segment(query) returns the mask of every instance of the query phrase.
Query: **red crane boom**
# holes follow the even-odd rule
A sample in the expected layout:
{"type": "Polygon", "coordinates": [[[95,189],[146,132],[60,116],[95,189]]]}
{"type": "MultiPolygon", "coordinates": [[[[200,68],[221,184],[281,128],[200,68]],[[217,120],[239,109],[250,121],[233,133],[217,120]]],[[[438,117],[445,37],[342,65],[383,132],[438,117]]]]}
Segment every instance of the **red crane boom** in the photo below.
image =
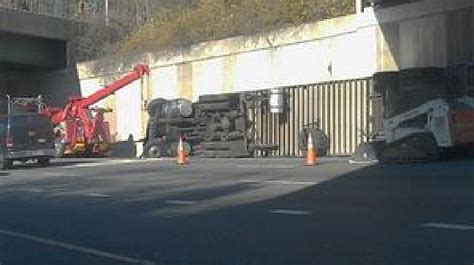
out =
{"type": "Polygon", "coordinates": [[[115,81],[99,90],[96,92],[85,98],[80,99],[77,103],[79,107],[86,108],[96,103],[112,94],[118,90],[139,79],[145,75],[145,74],[149,74],[149,67],[146,65],[140,64],[135,66],[133,71],[120,79],[115,81]]]}
{"type": "Polygon", "coordinates": [[[85,98],[77,97],[70,97],[65,107],[63,108],[51,107],[47,107],[43,112],[50,118],[54,124],[58,124],[64,121],[68,117],[74,117],[78,116],[80,111],[88,108],[92,105],[109,96],[114,93],[120,89],[137,80],[144,76],[145,74],[149,74],[149,67],[146,65],[140,64],[135,66],[132,72],[100,89],[91,95],[85,98]]]}

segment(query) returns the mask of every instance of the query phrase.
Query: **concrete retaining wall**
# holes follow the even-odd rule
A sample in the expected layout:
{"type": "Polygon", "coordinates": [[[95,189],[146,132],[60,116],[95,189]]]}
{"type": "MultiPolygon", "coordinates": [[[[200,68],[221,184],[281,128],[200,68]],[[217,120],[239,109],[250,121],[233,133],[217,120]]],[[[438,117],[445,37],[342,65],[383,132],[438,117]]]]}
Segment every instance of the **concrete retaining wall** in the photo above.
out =
{"type": "MultiPolygon", "coordinates": [[[[182,97],[195,100],[201,95],[229,92],[265,89],[275,87],[301,85],[336,80],[370,77],[375,71],[398,69],[419,66],[442,66],[452,63],[474,60],[474,18],[473,14],[474,4],[471,0],[431,0],[423,2],[403,5],[374,12],[369,8],[363,13],[277,31],[263,36],[239,37],[205,43],[194,46],[190,50],[145,54],[136,63],[148,63],[152,69],[151,77],[135,88],[133,98],[140,98],[145,102],[156,97],[173,98],[182,97]]],[[[85,80],[99,78],[106,79],[121,73],[132,66],[133,62],[122,63],[120,70],[109,69],[108,73],[91,72],[95,62],[80,64],[80,79],[85,80]]],[[[120,108],[128,108],[127,97],[115,97],[116,116],[125,111],[120,108]]],[[[137,134],[138,129],[130,127],[119,127],[117,133],[119,140],[131,133],[137,134]]],[[[141,131],[142,136],[146,115],[142,113],[128,119],[142,120],[141,131]]]]}

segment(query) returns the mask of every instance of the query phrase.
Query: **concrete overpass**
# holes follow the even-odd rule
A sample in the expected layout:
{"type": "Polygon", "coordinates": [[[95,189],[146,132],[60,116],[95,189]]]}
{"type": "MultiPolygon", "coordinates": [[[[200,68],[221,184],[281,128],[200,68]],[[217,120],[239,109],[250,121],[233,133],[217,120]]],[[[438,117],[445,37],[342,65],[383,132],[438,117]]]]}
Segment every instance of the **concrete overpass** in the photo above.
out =
{"type": "Polygon", "coordinates": [[[25,96],[43,94],[51,103],[60,104],[70,95],[80,93],[79,84],[75,67],[75,61],[71,47],[74,23],[62,18],[36,14],[15,10],[0,8],[0,96],[7,94],[25,96]]]}
{"type": "Polygon", "coordinates": [[[441,67],[453,64],[469,62],[474,62],[474,4],[472,0],[386,0],[372,0],[377,2],[382,6],[391,8],[377,8],[374,12],[380,29],[378,33],[377,50],[379,57],[377,70],[384,70],[401,69],[413,67],[425,67],[430,66],[441,67]],[[402,4],[406,1],[410,4],[402,4]]]}

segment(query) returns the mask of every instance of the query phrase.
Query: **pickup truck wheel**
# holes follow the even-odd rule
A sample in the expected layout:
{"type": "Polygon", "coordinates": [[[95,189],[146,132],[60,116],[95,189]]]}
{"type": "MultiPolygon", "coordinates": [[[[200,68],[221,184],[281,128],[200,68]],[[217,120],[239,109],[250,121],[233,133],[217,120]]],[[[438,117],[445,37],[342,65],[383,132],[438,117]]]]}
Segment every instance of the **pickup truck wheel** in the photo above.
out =
{"type": "Polygon", "coordinates": [[[39,157],[37,160],[39,166],[42,167],[48,167],[50,164],[50,158],[48,157],[39,157]]]}

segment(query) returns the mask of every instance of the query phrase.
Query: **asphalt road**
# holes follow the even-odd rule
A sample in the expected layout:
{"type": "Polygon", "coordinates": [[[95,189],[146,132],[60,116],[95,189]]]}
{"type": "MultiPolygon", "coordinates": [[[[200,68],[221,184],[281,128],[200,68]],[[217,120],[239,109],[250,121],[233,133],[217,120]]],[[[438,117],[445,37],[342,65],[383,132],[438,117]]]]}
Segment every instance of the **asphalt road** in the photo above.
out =
{"type": "Polygon", "coordinates": [[[348,164],[345,159],[324,159],[316,168],[301,167],[302,161],[296,159],[194,160],[186,167],[177,167],[173,161],[157,160],[86,160],[58,160],[49,168],[37,168],[26,165],[0,174],[0,265],[146,264],[197,265],[214,265],[381,264],[474,264],[474,161],[454,161],[431,164],[356,166],[348,164]]]}

